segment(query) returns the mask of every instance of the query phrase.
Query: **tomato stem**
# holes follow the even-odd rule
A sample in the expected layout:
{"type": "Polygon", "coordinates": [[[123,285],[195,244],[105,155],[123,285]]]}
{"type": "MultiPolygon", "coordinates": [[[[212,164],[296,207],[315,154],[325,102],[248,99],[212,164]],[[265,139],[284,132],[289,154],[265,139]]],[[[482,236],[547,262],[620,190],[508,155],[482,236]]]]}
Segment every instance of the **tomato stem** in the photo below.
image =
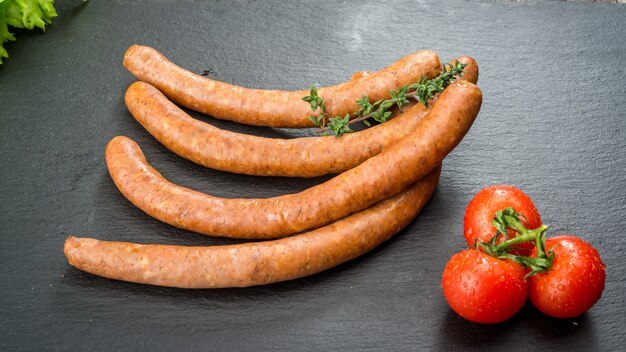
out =
{"type": "Polygon", "coordinates": [[[529,230],[522,223],[520,219],[522,215],[517,213],[513,208],[509,207],[497,212],[491,224],[498,230],[489,242],[478,241],[476,244],[476,249],[481,249],[486,253],[500,259],[509,259],[529,268],[532,270],[525,276],[527,277],[550,270],[554,260],[554,254],[551,249],[546,252],[545,245],[546,232],[549,226],[542,225],[535,229],[529,230]],[[510,251],[515,249],[519,243],[535,241],[536,253],[536,257],[529,257],[511,254],[510,251]],[[518,235],[510,239],[507,238],[507,229],[517,230],[518,235]],[[507,240],[498,243],[499,236],[504,236],[507,240]]]}
{"type": "Polygon", "coordinates": [[[541,234],[548,229],[548,226],[542,225],[536,229],[532,230],[527,229],[519,222],[514,222],[521,226],[511,226],[520,233],[519,235],[511,239],[504,241],[500,243],[496,246],[496,252],[503,253],[509,250],[514,246],[521,243],[525,242],[536,241],[540,238],[541,234]]]}

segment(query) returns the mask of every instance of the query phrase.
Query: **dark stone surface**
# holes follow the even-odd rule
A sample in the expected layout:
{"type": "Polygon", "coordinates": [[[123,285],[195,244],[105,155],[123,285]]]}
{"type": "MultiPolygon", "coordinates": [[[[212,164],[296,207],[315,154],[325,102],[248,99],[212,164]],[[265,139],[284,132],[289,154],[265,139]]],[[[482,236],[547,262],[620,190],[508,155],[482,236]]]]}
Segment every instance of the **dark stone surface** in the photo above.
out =
{"type": "MultiPolygon", "coordinates": [[[[278,1],[161,2],[137,1],[58,1],[59,16],[45,33],[18,31],[18,41],[6,45],[11,56],[0,69],[0,350],[369,350],[413,350],[624,350],[626,304],[624,268],[626,192],[626,20],[626,6],[608,4],[423,2],[310,2],[297,5],[278,1]],[[124,50],[133,43],[152,45],[180,65],[196,72],[212,69],[214,78],[250,87],[296,89],[345,81],[355,70],[376,70],[417,49],[435,49],[445,61],[465,53],[476,58],[481,68],[480,84],[485,98],[479,118],[462,144],[446,159],[439,188],[423,212],[408,228],[369,254],[321,274],[298,280],[256,288],[188,291],[123,283],[87,275],[67,265],[61,246],[68,233],[109,240],[202,245],[233,243],[177,230],[148,217],[122,197],[107,174],[103,153],[106,142],[115,135],[129,135],[141,145],[153,165],[175,183],[225,197],[264,197],[302,190],[324,179],[308,180],[252,177],[207,170],[170,153],[143,130],[128,113],[123,102],[124,89],[134,80],[121,66],[124,50]],[[601,302],[577,319],[556,320],[545,317],[529,305],[510,321],[496,326],[481,326],[466,322],[450,311],[440,289],[440,275],[449,256],[463,248],[462,219],[466,204],[481,187],[504,182],[523,188],[535,201],[546,223],[553,224],[552,234],[576,233],[599,249],[607,266],[607,286],[601,302]]],[[[302,132],[247,127],[198,116],[221,127],[266,136],[297,135],[302,132]]]]}

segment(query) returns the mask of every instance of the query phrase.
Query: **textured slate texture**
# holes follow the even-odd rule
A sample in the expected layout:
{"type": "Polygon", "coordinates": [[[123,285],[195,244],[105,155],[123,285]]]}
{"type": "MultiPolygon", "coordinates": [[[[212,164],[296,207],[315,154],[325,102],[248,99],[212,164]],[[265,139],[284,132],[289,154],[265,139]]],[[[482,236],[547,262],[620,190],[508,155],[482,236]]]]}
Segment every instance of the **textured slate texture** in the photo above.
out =
{"type": "MultiPolygon", "coordinates": [[[[45,33],[17,31],[18,41],[6,45],[11,57],[0,68],[0,350],[324,350],[611,350],[625,349],[626,289],[624,271],[626,189],[626,6],[611,4],[440,2],[317,1],[299,4],[279,1],[168,2],[164,1],[58,1],[59,16],[45,33]],[[216,195],[230,197],[265,197],[303,190],[326,179],[290,179],[250,177],[207,170],[170,153],[143,130],[124,108],[123,93],[133,79],[120,65],[126,48],[134,43],[154,46],[175,62],[195,72],[212,69],[214,78],[250,87],[296,89],[341,83],[357,70],[376,70],[417,49],[435,49],[444,61],[466,53],[478,59],[481,71],[479,83],[485,97],[479,118],[466,138],[446,161],[438,190],[421,215],[404,231],[369,254],[319,275],[258,288],[190,291],[152,287],[112,281],[85,274],[68,266],[62,253],[62,244],[68,233],[108,240],[199,245],[233,243],[177,230],[148,217],[123,198],[108,176],[103,156],[105,143],[115,135],[129,135],[141,145],[152,164],[173,182],[216,195]],[[440,275],[449,256],[463,248],[462,219],[466,204],[481,187],[504,182],[523,188],[535,201],[546,223],[554,225],[551,233],[575,233],[598,247],[607,266],[607,286],[601,301],[587,314],[573,320],[550,320],[528,305],[513,319],[498,326],[481,326],[466,322],[450,311],[440,289],[440,275]]],[[[194,115],[226,129],[267,136],[294,136],[310,133],[242,126],[194,115]]]]}

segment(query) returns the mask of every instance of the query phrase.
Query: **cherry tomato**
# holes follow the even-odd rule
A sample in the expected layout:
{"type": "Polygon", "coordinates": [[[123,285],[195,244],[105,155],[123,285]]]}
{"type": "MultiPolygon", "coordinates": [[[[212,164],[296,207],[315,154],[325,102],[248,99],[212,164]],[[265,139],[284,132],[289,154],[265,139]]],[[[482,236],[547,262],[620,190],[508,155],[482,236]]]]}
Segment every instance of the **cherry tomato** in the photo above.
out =
{"type": "MultiPolygon", "coordinates": [[[[554,253],[554,261],[550,271],[529,277],[529,294],[531,302],[541,311],[548,315],[559,318],[569,318],[577,316],[585,312],[593,306],[600,298],[605,285],[605,266],[600,257],[598,251],[585,241],[577,237],[564,235],[547,239],[545,247],[548,252],[551,248],[554,253]]],[[[536,257],[536,249],[530,255],[536,257]]]]}
{"type": "MultiPolygon", "coordinates": [[[[464,219],[464,234],[466,241],[469,246],[474,246],[476,240],[479,239],[485,242],[489,241],[494,235],[496,231],[491,222],[496,212],[506,208],[511,207],[523,216],[521,219],[523,225],[529,229],[534,229],[540,226],[542,222],[538,211],[530,198],[519,189],[512,186],[504,185],[497,185],[485,188],[478,192],[470,202],[467,207],[464,219]]],[[[534,246],[530,241],[519,245],[519,250],[510,253],[521,255],[528,255],[534,246]]],[[[510,229],[506,231],[508,238],[512,238],[517,235],[517,231],[510,229]]],[[[498,243],[505,239],[503,235],[498,241],[498,243]]]]}
{"type": "Polygon", "coordinates": [[[508,319],[521,309],[525,302],[528,292],[527,283],[524,279],[526,271],[521,265],[509,260],[501,260],[474,249],[467,249],[456,254],[450,259],[446,266],[443,274],[442,283],[444,295],[451,308],[462,317],[473,322],[489,324],[502,322],[508,319]]]}

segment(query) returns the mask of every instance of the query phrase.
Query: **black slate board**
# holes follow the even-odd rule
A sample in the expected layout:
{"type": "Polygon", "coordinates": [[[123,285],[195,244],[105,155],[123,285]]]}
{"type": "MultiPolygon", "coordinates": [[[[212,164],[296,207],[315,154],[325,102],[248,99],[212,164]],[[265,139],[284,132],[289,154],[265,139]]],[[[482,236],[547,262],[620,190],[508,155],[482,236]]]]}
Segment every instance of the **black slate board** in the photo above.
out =
{"type": "MultiPolygon", "coordinates": [[[[0,350],[392,350],[624,350],[626,317],[624,266],[626,193],[626,6],[606,4],[443,2],[318,1],[299,4],[277,1],[164,2],[136,1],[57,1],[59,16],[45,33],[17,31],[18,41],[5,45],[11,56],[0,68],[0,350]],[[94,277],[69,267],[62,253],[62,244],[68,233],[108,240],[199,245],[234,243],[177,230],[148,217],[123,198],[109,178],[102,155],[106,142],[115,135],[129,135],[141,145],[152,164],[173,182],[224,197],[265,197],[299,191],[326,179],[288,179],[251,177],[208,170],[173,155],[147,134],[125,109],[122,95],[133,79],[121,66],[124,50],[133,43],[153,46],[180,65],[196,73],[211,69],[214,78],[250,87],[292,89],[329,85],[345,81],[354,71],[378,69],[411,52],[427,48],[437,51],[445,61],[465,53],[478,59],[484,102],[479,118],[461,145],[446,160],[438,190],[423,212],[408,228],[369,254],[321,274],[298,280],[256,288],[188,291],[130,284],[94,277]],[[607,266],[607,286],[601,301],[579,319],[559,320],[547,318],[528,305],[513,319],[497,326],[481,326],[466,322],[450,311],[441,293],[440,276],[448,257],[463,248],[462,219],[465,205],[480,188],[499,182],[519,186],[535,199],[545,223],[554,224],[552,233],[576,233],[598,248],[607,266]]],[[[199,118],[226,129],[267,136],[297,136],[311,132],[265,129],[237,125],[194,114],[199,118]]]]}

